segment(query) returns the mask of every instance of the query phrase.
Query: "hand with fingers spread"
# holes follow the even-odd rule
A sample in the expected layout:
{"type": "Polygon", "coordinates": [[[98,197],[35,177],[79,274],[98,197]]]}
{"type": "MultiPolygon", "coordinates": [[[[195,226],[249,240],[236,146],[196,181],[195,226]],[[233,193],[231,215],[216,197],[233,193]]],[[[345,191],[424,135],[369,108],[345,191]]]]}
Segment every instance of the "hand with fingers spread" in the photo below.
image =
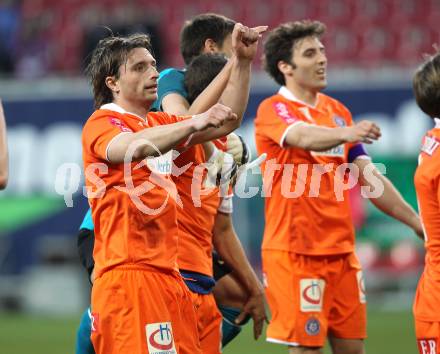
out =
{"type": "Polygon", "coordinates": [[[230,108],[222,104],[218,103],[205,112],[198,115],[195,115],[192,119],[194,128],[196,132],[199,132],[213,127],[218,128],[220,127],[228,121],[237,120],[238,118],[236,114],[232,112],[230,108]]]}
{"type": "Polygon", "coordinates": [[[259,26],[252,28],[245,26],[240,23],[236,23],[234,29],[232,33],[232,45],[233,51],[237,58],[251,61],[254,57],[256,53],[257,49],[258,42],[264,32],[267,30],[268,26],[259,26]]]}
{"type": "Polygon", "coordinates": [[[381,135],[380,128],[373,122],[366,120],[364,120],[357,123],[352,126],[345,128],[345,132],[344,140],[347,142],[360,142],[370,144],[375,140],[379,139],[381,135]]]}
{"type": "Polygon", "coordinates": [[[239,316],[236,317],[235,323],[238,325],[244,322],[250,316],[253,320],[253,325],[254,339],[258,339],[262,332],[263,331],[264,323],[268,323],[268,318],[266,313],[264,292],[262,287],[257,291],[253,292],[249,297],[243,307],[243,309],[239,316]]]}

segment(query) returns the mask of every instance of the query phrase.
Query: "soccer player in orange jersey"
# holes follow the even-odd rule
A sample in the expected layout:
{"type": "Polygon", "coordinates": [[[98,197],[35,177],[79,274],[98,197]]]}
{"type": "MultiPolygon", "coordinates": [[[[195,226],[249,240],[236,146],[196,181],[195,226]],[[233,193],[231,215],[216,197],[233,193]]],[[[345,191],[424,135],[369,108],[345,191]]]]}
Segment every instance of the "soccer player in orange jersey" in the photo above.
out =
{"type": "Polygon", "coordinates": [[[0,101],[0,189],[5,189],[7,184],[9,172],[8,163],[8,149],[6,131],[6,123],[1,100],[0,101]]]}
{"type": "Polygon", "coordinates": [[[192,299],[178,271],[177,262],[177,218],[175,189],[170,177],[172,162],[171,150],[211,140],[229,133],[239,125],[240,121],[230,108],[219,104],[195,117],[180,117],[163,113],[148,113],[150,105],[157,97],[157,82],[158,74],[155,61],[151,54],[149,37],[141,33],[127,37],[111,37],[101,40],[93,52],[88,71],[92,84],[96,110],[87,121],[83,129],[82,139],[84,167],[95,232],[94,258],[95,264],[91,306],[92,310],[92,341],[97,354],[141,353],[145,354],[170,353],[201,353],[197,332],[197,327],[192,299]]]}
{"type": "Polygon", "coordinates": [[[355,235],[350,213],[348,195],[349,183],[358,176],[365,194],[371,196],[373,204],[384,212],[408,225],[420,234],[422,230],[418,216],[388,180],[376,170],[362,145],[380,138],[380,130],[373,122],[364,121],[354,124],[349,110],[341,103],[319,92],[327,86],[326,76],[327,59],[320,39],[326,28],[320,22],[300,21],[281,25],[270,32],[264,47],[265,69],[281,87],[278,93],[264,100],[259,106],[255,122],[257,151],[269,155],[262,167],[265,197],[265,226],[262,254],[266,293],[272,316],[267,332],[267,341],[287,345],[290,353],[320,353],[327,337],[335,354],[360,354],[364,352],[363,340],[366,336],[366,300],[361,267],[354,252],[355,235]],[[346,171],[348,167],[352,175],[349,180],[346,171]]]}
{"type": "Polygon", "coordinates": [[[424,137],[419,158],[419,165],[416,171],[414,179],[419,208],[423,226],[426,252],[425,267],[417,288],[413,309],[415,320],[415,331],[420,354],[440,354],[440,318],[438,310],[440,305],[440,219],[439,215],[440,207],[440,91],[440,54],[437,53],[426,61],[417,71],[413,80],[413,88],[417,103],[421,109],[434,120],[435,126],[424,137]]]}

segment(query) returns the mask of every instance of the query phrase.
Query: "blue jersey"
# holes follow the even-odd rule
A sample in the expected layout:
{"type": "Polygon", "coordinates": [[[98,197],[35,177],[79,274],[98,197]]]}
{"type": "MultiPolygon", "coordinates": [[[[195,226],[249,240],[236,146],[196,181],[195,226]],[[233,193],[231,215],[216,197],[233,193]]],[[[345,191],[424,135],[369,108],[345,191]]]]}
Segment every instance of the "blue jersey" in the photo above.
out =
{"type": "Polygon", "coordinates": [[[158,83],[158,96],[157,100],[153,103],[152,108],[157,111],[162,111],[162,106],[161,108],[163,98],[167,95],[171,93],[176,93],[187,99],[187,92],[184,86],[184,80],[185,70],[180,70],[173,68],[169,68],[162,71],[159,76],[158,83]]]}

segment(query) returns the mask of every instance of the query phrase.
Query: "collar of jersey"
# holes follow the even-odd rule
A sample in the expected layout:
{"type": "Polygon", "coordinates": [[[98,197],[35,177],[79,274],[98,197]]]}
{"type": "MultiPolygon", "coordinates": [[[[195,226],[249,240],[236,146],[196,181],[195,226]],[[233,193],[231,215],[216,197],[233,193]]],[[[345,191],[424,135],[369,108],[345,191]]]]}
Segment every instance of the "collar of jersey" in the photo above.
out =
{"type": "Polygon", "coordinates": [[[117,112],[123,114],[129,114],[134,116],[142,120],[142,122],[145,122],[146,119],[134,113],[125,111],[122,107],[114,103],[109,103],[101,106],[100,109],[108,110],[117,112]]]}
{"type": "Polygon", "coordinates": [[[318,94],[316,103],[314,106],[307,103],[297,98],[286,86],[282,86],[279,90],[278,93],[282,96],[290,101],[296,102],[306,106],[310,108],[317,109],[318,104],[319,100],[319,92],[318,94]]]}

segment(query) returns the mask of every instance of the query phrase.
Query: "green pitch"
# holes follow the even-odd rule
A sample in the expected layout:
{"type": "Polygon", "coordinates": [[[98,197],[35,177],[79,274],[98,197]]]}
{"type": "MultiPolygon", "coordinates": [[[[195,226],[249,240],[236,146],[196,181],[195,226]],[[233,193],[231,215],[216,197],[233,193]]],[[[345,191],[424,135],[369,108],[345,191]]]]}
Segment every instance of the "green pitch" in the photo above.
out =
{"type": "MultiPolygon", "coordinates": [[[[33,317],[21,315],[13,315],[0,313],[0,353],[5,354],[73,354],[76,329],[80,316],[72,318],[59,318],[33,317]]],[[[407,312],[384,313],[371,310],[369,314],[369,322],[368,326],[369,336],[366,343],[367,353],[372,354],[390,354],[394,353],[405,354],[413,354],[417,352],[413,329],[413,321],[411,313],[407,312]]],[[[241,335],[224,350],[224,354],[287,354],[287,350],[282,345],[268,344],[261,339],[257,342],[252,339],[252,326],[247,326],[241,335]]]]}

